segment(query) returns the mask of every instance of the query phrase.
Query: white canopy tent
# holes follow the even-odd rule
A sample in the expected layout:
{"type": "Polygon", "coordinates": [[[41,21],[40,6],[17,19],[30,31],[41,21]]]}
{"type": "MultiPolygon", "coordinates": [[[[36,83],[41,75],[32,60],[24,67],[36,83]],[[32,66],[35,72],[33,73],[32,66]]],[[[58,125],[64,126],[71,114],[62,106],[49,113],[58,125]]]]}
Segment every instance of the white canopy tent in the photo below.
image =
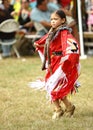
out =
{"type": "Polygon", "coordinates": [[[77,0],[77,5],[78,19],[79,27],[79,31],[80,45],[80,51],[81,55],[80,58],[82,59],[86,59],[87,57],[84,53],[84,45],[83,36],[82,23],[82,18],[81,5],[81,0],[77,0]]]}

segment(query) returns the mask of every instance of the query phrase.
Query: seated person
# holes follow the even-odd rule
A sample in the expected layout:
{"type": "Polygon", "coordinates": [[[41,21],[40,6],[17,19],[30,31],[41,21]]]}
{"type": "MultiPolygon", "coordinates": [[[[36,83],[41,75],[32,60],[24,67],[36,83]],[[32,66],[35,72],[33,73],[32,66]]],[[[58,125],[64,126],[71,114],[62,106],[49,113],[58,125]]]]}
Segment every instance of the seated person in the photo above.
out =
{"type": "MultiPolygon", "coordinates": [[[[2,3],[2,5],[0,7],[1,7],[0,10],[0,23],[1,23],[6,20],[8,19],[12,19],[13,18],[10,13],[10,5],[9,0],[3,0],[2,3]]],[[[9,45],[1,45],[2,53],[2,57],[8,57],[12,54],[10,53],[11,51],[11,46],[9,45]]],[[[11,33],[6,33],[0,32],[0,40],[5,41],[5,42],[11,39],[12,38],[13,39],[15,35],[15,32],[11,33]]]]}
{"type": "MultiPolygon", "coordinates": [[[[72,15],[68,8],[71,1],[72,0],[66,0],[68,1],[64,2],[64,7],[62,7],[62,0],[58,0],[57,3],[53,3],[53,0],[49,0],[47,3],[47,0],[44,0],[40,1],[42,0],[37,0],[37,3],[36,8],[33,9],[30,16],[31,16],[31,18],[34,22],[38,22],[44,26],[45,28],[49,30],[50,26],[51,28],[50,22],[50,18],[49,18],[52,12],[54,12],[54,11],[59,9],[60,8],[66,13],[67,17],[68,26],[72,28],[74,36],[78,39],[76,40],[80,39],[78,37],[77,27],[76,29],[76,23],[74,19],[73,19],[71,15],[72,15]]],[[[45,34],[45,31],[43,31],[41,32],[39,33],[43,35],[45,34]]]]}
{"type": "Polygon", "coordinates": [[[19,12],[18,21],[20,25],[20,28],[17,34],[18,34],[19,38],[17,43],[16,46],[21,55],[24,55],[22,56],[27,55],[33,54],[31,53],[34,52],[34,47],[32,45],[32,41],[26,38],[25,37],[26,32],[27,33],[31,33],[36,31],[33,25],[33,23],[30,17],[31,8],[29,6],[30,3],[29,0],[21,0],[21,8],[19,12]]]}
{"type": "Polygon", "coordinates": [[[73,18],[72,13],[72,12],[74,8],[73,7],[75,6],[74,3],[72,9],[71,6],[71,0],[64,0],[66,1],[61,0],[57,0],[57,3],[61,9],[65,12],[67,20],[68,27],[72,28],[72,33],[77,40],[79,41],[79,36],[77,26],[76,20],[73,18]]]}
{"type": "Polygon", "coordinates": [[[21,26],[21,29],[24,29],[24,31],[29,31],[33,29],[33,22],[31,20],[30,15],[31,9],[29,7],[29,0],[22,0],[21,3],[21,8],[19,14],[18,21],[21,26]]]}
{"type": "MultiPolygon", "coordinates": [[[[47,0],[44,0],[40,1],[42,0],[37,0],[37,2],[36,7],[32,9],[30,16],[33,21],[34,22],[38,22],[44,26],[47,30],[49,30],[51,26],[50,23],[50,18],[51,12],[48,8],[48,4],[47,0]]],[[[44,29],[43,31],[42,29],[40,32],[40,35],[44,35],[45,33],[44,29]]]]}

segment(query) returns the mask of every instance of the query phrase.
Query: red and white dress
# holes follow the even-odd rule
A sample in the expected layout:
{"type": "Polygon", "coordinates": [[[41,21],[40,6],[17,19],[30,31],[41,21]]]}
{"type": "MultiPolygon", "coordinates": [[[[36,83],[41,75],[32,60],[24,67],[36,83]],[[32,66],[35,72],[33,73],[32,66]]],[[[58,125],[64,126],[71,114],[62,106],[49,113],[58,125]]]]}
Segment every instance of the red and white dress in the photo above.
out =
{"type": "MultiPolygon", "coordinates": [[[[60,29],[55,35],[53,39],[51,40],[50,44],[50,48],[51,65],[52,73],[51,75],[50,71],[47,66],[47,61],[46,64],[46,68],[45,83],[45,87],[52,101],[59,99],[62,99],[70,93],[74,91],[75,90],[74,85],[79,75],[78,71],[79,67],[79,44],[69,31],[68,29],[60,29]]],[[[48,34],[47,34],[44,36],[39,40],[35,42],[36,48],[38,51],[40,55],[42,62],[44,58],[44,46],[46,39],[48,36],[48,34]]]]}

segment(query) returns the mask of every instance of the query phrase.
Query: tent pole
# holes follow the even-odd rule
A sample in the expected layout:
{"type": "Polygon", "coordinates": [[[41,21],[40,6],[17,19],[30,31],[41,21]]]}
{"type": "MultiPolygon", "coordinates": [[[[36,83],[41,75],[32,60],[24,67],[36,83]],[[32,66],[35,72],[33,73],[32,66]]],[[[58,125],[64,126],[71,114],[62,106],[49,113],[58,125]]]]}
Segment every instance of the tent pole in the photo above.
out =
{"type": "Polygon", "coordinates": [[[82,25],[82,21],[81,8],[81,0],[77,0],[77,5],[78,19],[79,27],[79,31],[80,45],[80,52],[81,54],[80,59],[86,59],[87,57],[84,53],[84,47],[83,34],[82,25]]]}

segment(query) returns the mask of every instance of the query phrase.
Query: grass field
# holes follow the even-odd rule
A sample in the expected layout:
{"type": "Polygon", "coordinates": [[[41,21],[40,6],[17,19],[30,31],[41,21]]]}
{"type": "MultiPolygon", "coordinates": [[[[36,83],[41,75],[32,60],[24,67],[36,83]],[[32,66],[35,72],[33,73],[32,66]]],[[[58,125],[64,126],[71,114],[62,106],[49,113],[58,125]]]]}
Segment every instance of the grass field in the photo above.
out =
{"type": "Polygon", "coordinates": [[[29,87],[28,88],[28,83],[32,81],[34,81],[39,77],[43,77],[45,73],[41,71],[41,62],[38,56],[32,56],[26,58],[26,62],[16,58],[12,58],[1,60],[0,61],[0,130],[93,130],[93,82],[92,84],[93,78],[93,57],[89,58],[85,60],[81,60],[81,74],[79,78],[79,82],[81,83],[81,86],[76,94],[71,96],[70,100],[75,104],[76,108],[76,110],[73,118],[69,118],[63,117],[58,120],[54,121],[51,118],[53,110],[53,108],[51,104],[46,98],[46,92],[44,91],[39,90],[35,90],[29,87]]]}

